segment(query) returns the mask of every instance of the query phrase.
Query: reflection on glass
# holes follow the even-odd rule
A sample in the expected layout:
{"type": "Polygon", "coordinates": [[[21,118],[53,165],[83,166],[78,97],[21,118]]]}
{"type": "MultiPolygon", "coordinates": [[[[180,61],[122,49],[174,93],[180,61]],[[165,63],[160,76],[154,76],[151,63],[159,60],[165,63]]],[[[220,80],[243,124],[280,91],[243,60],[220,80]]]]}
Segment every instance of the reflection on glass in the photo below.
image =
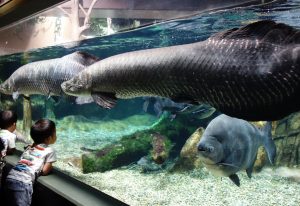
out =
{"type": "MultiPolygon", "coordinates": [[[[270,167],[264,150],[259,148],[251,180],[244,170],[237,173],[241,184],[239,188],[228,179],[215,176],[203,164],[197,150],[197,145],[202,134],[209,123],[221,113],[215,109],[204,105],[195,107],[165,99],[148,97],[123,100],[119,100],[114,109],[106,110],[93,103],[78,105],[73,97],[57,96],[49,99],[47,95],[31,95],[32,112],[28,114],[28,109],[22,110],[27,105],[20,96],[15,102],[10,95],[1,95],[1,109],[12,109],[17,111],[20,118],[30,115],[33,121],[46,116],[57,123],[57,141],[55,145],[59,159],[56,168],[130,205],[280,205],[298,205],[300,201],[298,193],[299,189],[299,125],[300,118],[299,113],[294,113],[283,119],[272,123],[272,134],[277,150],[274,166],[270,167]]],[[[19,67],[34,62],[59,58],[78,51],[86,52],[102,59],[115,55],[138,50],[164,47],[203,41],[215,33],[236,27],[241,27],[253,22],[267,19],[287,24],[300,30],[299,7],[299,0],[290,0],[286,2],[253,7],[244,7],[204,13],[197,15],[142,27],[163,20],[159,15],[145,18],[133,16],[140,13],[130,10],[124,11],[130,18],[103,15],[113,11],[108,9],[100,9],[102,1],[84,1],[74,6],[69,2],[4,31],[0,33],[3,56],[0,57],[0,78],[3,83],[19,67]],[[78,8],[79,16],[74,24],[70,18],[78,8]],[[16,53],[9,55],[3,55],[8,53],[16,53]],[[119,32],[130,29],[126,32],[119,32]]],[[[255,122],[256,127],[264,129],[266,122],[255,122]]],[[[18,129],[23,127],[23,122],[19,121],[18,129]]],[[[231,162],[223,162],[224,167],[231,162]]],[[[173,13],[175,18],[179,17],[173,13]]]]}

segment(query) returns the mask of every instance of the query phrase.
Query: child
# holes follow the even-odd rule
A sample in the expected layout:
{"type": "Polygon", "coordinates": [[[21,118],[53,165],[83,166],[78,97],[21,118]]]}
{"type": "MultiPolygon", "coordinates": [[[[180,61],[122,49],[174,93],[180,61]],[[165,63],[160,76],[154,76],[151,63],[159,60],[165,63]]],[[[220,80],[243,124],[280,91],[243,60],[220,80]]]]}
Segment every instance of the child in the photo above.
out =
{"type": "Polygon", "coordinates": [[[55,124],[53,121],[46,119],[41,119],[36,122],[31,128],[30,134],[34,142],[34,143],[25,150],[16,166],[14,166],[7,176],[6,183],[6,196],[8,205],[18,205],[23,206],[30,205],[31,203],[33,188],[33,184],[39,175],[47,175],[51,171],[52,167],[52,163],[56,161],[56,154],[53,148],[49,147],[50,144],[54,144],[56,141],[56,131],[55,124]]]}
{"type": "MultiPolygon", "coordinates": [[[[6,163],[4,159],[4,155],[3,157],[2,152],[5,148],[5,144],[0,137],[0,181],[2,178],[2,170],[4,167],[6,163]]],[[[1,188],[1,180],[0,182],[0,190],[1,188]]]]}
{"type": "Polygon", "coordinates": [[[0,191],[2,188],[2,173],[7,173],[4,171],[5,161],[5,156],[13,153],[15,150],[16,145],[15,144],[16,141],[21,141],[24,143],[28,144],[31,142],[27,142],[19,133],[18,135],[13,132],[16,132],[16,128],[17,116],[15,112],[8,110],[6,111],[1,111],[0,114],[0,139],[4,147],[0,151],[0,181],[0,191]]]}
{"type": "Polygon", "coordinates": [[[25,138],[18,133],[16,131],[17,114],[14,112],[10,110],[5,110],[7,111],[1,111],[0,114],[0,138],[4,144],[6,146],[5,147],[1,152],[3,157],[7,155],[5,154],[12,154],[15,150],[16,144],[15,146],[16,141],[19,141],[28,144],[31,142],[26,141],[25,138]]]}

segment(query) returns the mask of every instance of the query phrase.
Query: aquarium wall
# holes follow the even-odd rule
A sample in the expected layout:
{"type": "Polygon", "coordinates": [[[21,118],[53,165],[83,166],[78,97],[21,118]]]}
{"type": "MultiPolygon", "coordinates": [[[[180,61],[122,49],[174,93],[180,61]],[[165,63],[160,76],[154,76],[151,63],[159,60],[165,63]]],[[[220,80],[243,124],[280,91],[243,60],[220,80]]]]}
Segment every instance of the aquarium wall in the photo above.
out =
{"type": "MultiPolygon", "coordinates": [[[[260,147],[254,151],[255,157],[250,170],[237,166],[232,162],[218,161],[217,172],[226,167],[238,169],[239,183],[235,176],[215,174],[212,168],[201,159],[199,143],[209,124],[215,119],[221,116],[222,112],[208,104],[197,104],[177,98],[170,99],[156,95],[142,95],[131,98],[117,98],[116,104],[110,107],[115,98],[110,96],[105,109],[94,101],[79,102],[77,98],[62,91],[55,93],[54,88],[45,93],[33,86],[23,94],[23,90],[1,93],[0,110],[15,110],[18,115],[17,130],[30,139],[29,128],[37,119],[48,118],[54,121],[57,127],[57,141],[53,146],[57,152],[58,160],[54,165],[56,169],[130,205],[292,205],[300,205],[299,189],[300,139],[300,113],[296,111],[289,112],[282,118],[270,121],[241,121],[249,128],[254,128],[258,134],[268,128],[270,139],[276,149],[276,155],[271,163],[266,150],[259,141],[260,147]]],[[[224,37],[236,28],[241,28],[259,21],[268,20],[287,25],[288,31],[300,31],[300,0],[274,1],[219,1],[193,0],[185,1],[173,0],[165,1],[109,0],[105,1],[87,0],[80,1],[72,0],[37,15],[10,27],[0,30],[0,80],[1,84],[11,77],[19,68],[29,67],[33,73],[43,66],[53,75],[55,70],[50,65],[68,65],[55,68],[68,69],[71,61],[68,55],[81,55],[78,61],[88,68],[111,57],[117,58],[116,64],[127,61],[127,56],[119,59],[117,55],[124,55],[129,52],[183,45],[205,41],[213,35],[224,37]]],[[[149,87],[154,89],[164,85],[164,81],[148,81],[152,75],[148,73],[141,88],[149,87]]],[[[249,106],[265,96],[258,93],[254,96],[246,96],[249,106]]],[[[230,160],[244,155],[249,148],[242,145],[230,160]]],[[[179,52],[189,60],[191,49],[186,49],[179,52]]],[[[296,38],[289,47],[297,49],[300,42],[296,38]]],[[[272,43],[269,48],[273,48],[278,36],[270,35],[272,43]]],[[[227,64],[227,53],[214,61],[221,59],[227,64]]],[[[78,67],[72,64],[73,69],[67,70],[76,74],[78,67]]],[[[57,75],[50,81],[54,83],[61,81],[57,75]]],[[[183,74],[177,74],[176,78],[183,76],[189,71],[184,70],[183,74]]],[[[23,150],[24,144],[18,143],[18,149],[23,150]]],[[[163,57],[179,55],[171,52],[163,57]]],[[[133,66],[132,71],[128,78],[136,74],[133,66]]],[[[278,82],[270,81],[271,86],[276,86],[278,82]]],[[[200,78],[209,77],[204,72],[200,78]]],[[[146,61],[139,61],[150,68],[146,61]]],[[[195,81],[183,80],[195,85],[195,81]]],[[[265,97],[273,97],[271,91],[265,97]]],[[[286,47],[275,45],[276,49],[286,47]]],[[[173,62],[166,62],[171,68],[173,62]]],[[[203,91],[210,90],[202,86],[203,91]]],[[[176,87],[180,84],[169,84],[176,87]]],[[[226,99],[220,96],[216,99],[226,99]]],[[[253,139],[260,135],[254,135],[253,139]]]]}
{"type": "MultiPolygon", "coordinates": [[[[131,1],[117,0],[111,1],[107,0],[102,1],[90,0],[81,1],[77,0],[75,1],[68,1],[38,14],[34,16],[6,26],[1,29],[0,46],[2,55],[12,53],[27,51],[33,49],[86,39],[116,33],[120,31],[128,30],[158,22],[168,19],[172,19],[186,16],[201,12],[201,11],[221,7],[229,6],[237,3],[232,1],[224,2],[218,1],[213,5],[209,5],[207,1],[200,4],[194,1],[187,1],[183,3],[179,1],[152,1],[151,3],[147,1],[141,1],[129,0],[131,1]]],[[[3,3],[1,16],[9,8],[5,8],[13,2],[3,3]]]]}

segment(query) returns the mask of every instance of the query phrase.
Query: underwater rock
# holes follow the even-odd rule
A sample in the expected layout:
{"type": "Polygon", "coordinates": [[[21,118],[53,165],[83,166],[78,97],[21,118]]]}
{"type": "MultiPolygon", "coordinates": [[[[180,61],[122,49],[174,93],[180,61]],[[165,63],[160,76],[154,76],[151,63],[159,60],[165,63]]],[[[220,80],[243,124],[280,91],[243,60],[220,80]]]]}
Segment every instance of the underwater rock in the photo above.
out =
{"type": "Polygon", "coordinates": [[[278,121],[278,126],[275,131],[275,143],[277,147],[277,151],[278,151],[276,158],[276,162],[275,162],[277,166],[299,166],[300,162],[300,112],[289,115],[288,117],[278,121]]]}
{"type": "Polygon", "coordinates": [[[158,133],[155,133],[151,135],[153,139],[152,140],[152,146],[153,148],[151,152],[151,156],[154,162],[158,164],[163,164],[168,157],[172,146],[170,140],[166,137],[158,133]]]}
{"type": "MultiPolygon", "coordinates": [[[[275,159],[275,166],[288,166],[290,167],[295,166],[299,166],[300,162],[300,112],[294,113],[279,121],[273,122],[273,138],[277,149],[277,153],[275,159]]],[[[259,151],[257,161],[254,169],[259,171],[261,168],[267,164],[266,160],[266,153],[262,151],[259,151]]]]}
{"type": "Polygon", "coordinates": [[[144,173],[152,172],[162,170],[162,166],[161,164],[157,164],[152,160],[153,159],[147,156],[145,156],[141,158],[137,161],[137,165],[141,168],[141,172],[144,173]]]}
{"type": "Polygon", "coordinates": [[[253,169],[254,172],[258,172],[262,171],[263,167],[267,164],[268,164],[267,158],[267,154],[264,148],[263,147],[259,147],[256,160],[254,164],[253,169]]]}
{"type": "Polygon", "coordinates": [[[291,116],[291,118],[289,118],[289,122],[288,127],[287,129],[291,131],[300,131],[300,112],[298,113],[297,113],[291,116]]]}
{"type": "Polygon", "coordinates": [[[200,168],[201,166],[201,162],[198,156],[198,154],[197,145],[201,138],[204,131],[204,128],[200,127],[189,137],[184,145],[181,150],[180,155],[173,168],[172,167],[172,171],[183,171],[192,170],[196,168],[200,168]]]}
{"type": "Polygon", "coordinates": [[[72,167],[76,167],[80,169],[82,169],[82,159],[79,157],[69,157],[71,158],[67,158],[62,161],[65,162],[72,167]]]}

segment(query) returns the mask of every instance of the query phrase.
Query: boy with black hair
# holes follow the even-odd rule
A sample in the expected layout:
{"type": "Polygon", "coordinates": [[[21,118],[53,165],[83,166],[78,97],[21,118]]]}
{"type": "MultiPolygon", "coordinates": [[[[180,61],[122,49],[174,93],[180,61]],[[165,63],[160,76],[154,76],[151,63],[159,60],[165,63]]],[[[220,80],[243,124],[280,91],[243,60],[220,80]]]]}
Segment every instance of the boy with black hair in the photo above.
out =
{"type": "Polygon", "coordinates": [[[30,134],[34,142],[34,143],[25,150],[16,166],[14,166],[7,176],[6,183],[6,191],[7,205],[22,206],[29,206],[31,202],[33,190],[33,184],[39,175],[47,175],[52,169],[52,163],[56,161],[56,154],[53,148],[49,147],[50,144],[54,144],[56,141],[56,129],[55,124],[53,121],[46,119],[41,119],[36,122],[31,128],[30,134]]]}
{"type": "Polygon", "coordinates": [[[2,151],[1,149],[2,156],[6,156],[6,154],[12,154],[15,150],[16,145],[16,141],[18,141],[22,142],[26,144],[30,144],[30,142],[24,138],[21,134],[16,131],[17,115],[14,111],[8,110],[4,111],[0,111],[0,138],[3,142],[5,147],[2,151]]]}
{"type": "Polygon", "coordinates": [[[14,111],[8,110],[4,111],[0,111],[0,139],[3,147],[0,151],[0,189],[3,189],[2,188],[2,173],[6,173],[4,171],[4,167],[6,163],[5,158],[6,154],[7,155],[13,154],[15,150],[16,145],[16,141],[18,141],[22,142],[26,144],[30,144],[30,142],[25,139],[21,134],[16,132],[17,115],[14,111]]]}

